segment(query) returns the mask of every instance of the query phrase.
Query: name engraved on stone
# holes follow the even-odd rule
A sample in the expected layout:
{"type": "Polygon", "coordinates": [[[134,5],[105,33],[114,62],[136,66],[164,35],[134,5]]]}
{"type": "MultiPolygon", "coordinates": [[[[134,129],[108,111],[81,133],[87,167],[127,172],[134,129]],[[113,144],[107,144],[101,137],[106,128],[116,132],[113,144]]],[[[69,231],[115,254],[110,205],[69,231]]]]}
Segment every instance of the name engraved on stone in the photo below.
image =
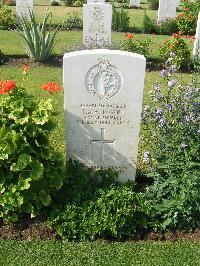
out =
{"type": "Polygon", "coordinates": [[[90,144],[96,143],[100,143],[101,147],[100,145],[100,162],[104,162],[104,145],[107,144],[113,144],[115,143],[115,139],[111,140],[106,140],[105,137],[105,131],[106,129],[104,128],[99,129],[101,130],[101,138],[99,139],[90,139],[90,144]]]}
{"type": "Polygon", "coordinates": [[[105,100],[113,97],[120,91],[122,87],[123,81],[122,75],[117,68],[112,65],[111,64],[110,60],[106,58],[98,58],[98,63],[90,68],[86,76],[86,86],[89,93],[96,98],[105,100]]]}
{"type": "Polygon", "coordinates": [[[128,125],[129,123],[129,119],[128,121],[126,112],[127,108],[128,107],[124,104],[81,104],[80,107],[80,112],[81,116],[79,117],[82,119],[77,120],[78,125],[79,124],[86,124],[95,125],[93,124],[100,125],[128,125]]]}

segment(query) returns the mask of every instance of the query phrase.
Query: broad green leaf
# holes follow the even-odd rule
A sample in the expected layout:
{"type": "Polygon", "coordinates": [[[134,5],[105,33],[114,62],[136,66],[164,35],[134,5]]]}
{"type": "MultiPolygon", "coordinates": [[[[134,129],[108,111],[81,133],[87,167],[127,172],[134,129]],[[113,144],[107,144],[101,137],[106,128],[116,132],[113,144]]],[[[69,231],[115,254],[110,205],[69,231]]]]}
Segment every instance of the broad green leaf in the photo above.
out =
{"type": "Polygon", "coordinates": [[[42,202],[44,206],[46,206],[50,205],[51,199],[50,195],[48,194],[43,190],[42,189],[39,193],[39,197],[42,202]]]}
{"type": "Polygon", "coordinates": [[[21,154],[18,158],[18,159],[17,163],[13,163],[10,167],[10,170],[15,172],[20,171],[21,171],[27,167],[27,165],[29,165],[31,161],[31,156],[27,154],[21,154]]]}
{"type": "Polygon", "coordinates": [[[20,190],[25,190],[29,188],[30,186],[30,184],[31,178],[26,178],[28,179],[19,179],[18,184],[20,190]]]}
{"type": "Polygon", "coordinates": [[[22,206],[23,211],[27,213],[32,213],[34,210],[34,208],[32,204],[28,202],[27,204],[26,202],[26,204],[22,206]]]}
{"type": "Polygon", "coordinates": [[[31,172],[30,177],[34,180],[39,180],[43,175],[43,164],[39,163],[39,161],[38,160],[34,160],[31,164],[32,169],[31,172]]]}

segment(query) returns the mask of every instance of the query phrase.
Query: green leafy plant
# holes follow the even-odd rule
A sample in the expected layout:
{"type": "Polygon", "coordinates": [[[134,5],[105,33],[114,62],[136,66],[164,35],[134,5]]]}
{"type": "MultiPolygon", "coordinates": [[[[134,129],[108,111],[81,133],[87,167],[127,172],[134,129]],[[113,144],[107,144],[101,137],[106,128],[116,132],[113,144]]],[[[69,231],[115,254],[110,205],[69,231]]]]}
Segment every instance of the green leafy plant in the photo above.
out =
{"type": "Polygon", "coordinates": [[[159,5],[159,0],[148,0],[149,9],[156,10],[158,9],[159,5]]]}
{"type": "Polygon", "coordinates": [[[60,1],[56,0],[52,0],[50,4],[52,5],[50,6],[60,6],[61,5],[60,1]]]}
{"type": "Polygon", "coordinates": [[[145,56],[148,56],[149,54],[149,46],[152,42],[152,39],[150,38],[144,38],[142,37],[141,39],[135,38],[133,34],[128,33],[127,32],[126,37],[122,44],[122,49],[126,51],[136,53],[141,54],[145,56]]]}
{"type": "Polygon", "coordinates": [[[30,21],[27,21],[25,17],[22,18],[21,22],[22,32],[19,27],[17,33],[19,35],[23,42],[25,46],[26,50],[27,53],[30,58],[36,61],[46,61],[50,56],[53,48],[55,44],[56,38],[58,31],[58,27],[53,33],[51,30],[51,24],[52,14],[51,12],[46,14],[42,23],[42,24],[37,25],[35,17],[34,12],[29,10],[30,16],[30,21]],[[48,19],[50,19],[49,25],[46,23],[48,23],[48,19]]]}
{"type": "Polygon", "coordinates": [[[161,35],[163,34],[166,35],[172,35],[170,34],[178,32],[177,20],[175,19],[170,18],[169,20],[169,18],[164,20],[163,20],[159,22],[158,21],[156,26],[157,28],[157,33],[161,35]]]}
{"type": "Polygon", "coordinates": [[[75,1],[76,0],[63,0],[64,4],[67,6],[73,6],[73,5],[75,1]]]}
{"type": "Polygon", "coordinates": [[[129,28],[129,24],[130,18],[128,14],[127,10],[123,9],[125,8],[120,8],[120,10],[119,10],[115,7],[113,7],[112,24],[112,29],[116,31],[123,32],[127,31],[129,28]]]}
{"type": "Polygon", "coordinates": [[[110,170],[99,171],[95,173],[90,169],[85,169],[76,162],[70,166],[72,173],[71,181],[67,185],[68,190],[65,194],[65,203],[59,206],[57,204],[50,217],[48,223],[63,239],[74,240],[92,240],[98,237],[106,237],[119,238],[127,236],[135,236],[137,230],[140,230],[146,228],[148,224],[148,216],[151,212],[149,204],[143,199],[142,194],[133,192],[133,187],[131,184],[121,185],[117,184],[114,180],[117,175],[110,170]]]}
{"type": "Polygon", "coordinates": [[[143,22],[144,33],[156,33],[157,31],[157,27],[156,22],[153,18],[152,20],[151,17],[147,15],[147,13],[145,12],[143,22]]]}
{"type": "Polygon", "coordinates": [[[73,14],[69,16],[69,19],[68,17],[65,23],[64,21],[64,28],[68,29],[69,30],[81,30],[83,27],[83,23],[82,18],[77,14],[79,13],[73,12],[73,14]]]}
{"type": "Polygon", "coordinates": [[[191,63],[191,50],[188,41],[180,34],[178,34],[174,33],[170,39],[165,40],[163,44],[160,45],[160,56],[162,61],[165,62],[168,60],[170,60],[171,64],[175,66],[178,69],[186,67],[190,65],[191,63]]]}
{"type": "Polygon", "coordinates": [[[168,228],[190,230],[195,227],[199,227],[200,215],[200,161],[199,157],[200,149],[200,115],[199,117],[200,107],[199,97],[200,89],[200,82],[198,72],[194,74],[192,80],[187,84],[180,83],[175,79],[174,66],[169,66],[168,68],[161,71],[161,75],[165,78],[165,86],[161,88],[159,83],[155,81],[154,88],[150,93],[151,98],[149,105],[144,106],[143,119],[144,130],[146,128],[146,138],[148,139],[149,147],[144,153],[143,162],[149,166],[149,176],[154,177],[154,184],[147,190],[146,199],[152,206],[154,215],[160,222],[160,227],[164,229],[168,228]]]}
{"type": "Polygon", "coordinates": [[[195,34],[196,25],[197,23],[198,15],[200,8],[200,0],[196,0],[195,3],[191,1],[186,0],[184,1],[183,2],[182,13],[180,14],[176,17],[176,21],[179,31],[180,31],[184,34],[188,34],[191,35],[195,34]]]}
{"type": "Polygon", "coordinates": [[[2,7],[0,7],[0,30],[5,30],[14,29],[15,27],[16,22],[16,18],[12,13],[11,8],[6,5],[2,5],[2,7]]]}
{"type": "Polygon", "coordinates": [[[53,109],[52,100],[41,100],[37,102],[23,89],[19,87],[12,81],[0,82],[0,94],[8,94],[1,97],[0,102],[0,191],[1,195],[0,200],[0,218],[5,222],[15,222],[22,213],[28,213],[34,216],[38,214],[42,208],[50,205],[52,196],[54,192],[62,187],[64,176],[64,169],[62,156],[51,147],[48,137],[54,126],[52,117],[55,113],[53,109]]]}
{"type": "Polygon", "coordinates": [[[144,33],[156,33],[162,35],[169,35],[175,32],[178,32],[177,20],[175,19],[166,19],[158,22],[150,17],[145,13],[143,23],[144,29],[144,33]]]}

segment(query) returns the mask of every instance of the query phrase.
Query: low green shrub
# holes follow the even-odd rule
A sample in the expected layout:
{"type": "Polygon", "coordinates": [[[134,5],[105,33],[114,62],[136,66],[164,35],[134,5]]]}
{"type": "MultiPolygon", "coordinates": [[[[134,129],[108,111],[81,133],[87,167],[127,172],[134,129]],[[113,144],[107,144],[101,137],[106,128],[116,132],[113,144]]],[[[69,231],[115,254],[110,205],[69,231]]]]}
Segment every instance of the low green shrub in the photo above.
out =
{"type": "Polygon", "coordinates": [[[52,33],[51,25],[52,13],[50,12],[45,14],[42,24],[37,24],[35,17],[34,12],[29,10],[30,16],[30,21],[28,21],[23,17],[20,21],[20,25],[22,28],[22,32],[20,27],[18,27],[18,29],[17,33],[21,39],[24,44],[27,53],[29,57],[35,61],[40,61],[42,62],[47,60],[50,56],[53,48],[55,44],[56,38],[58,32],[58,28],[53,32],[52,33]],[[48,23],[49,18],[50,19],[50,23],[48,25],[48,23]]]}
{"type": "Polygon", "coordinates": [[[68,17],[66,21],[65,21],[63,26],[65,26],[63,27],[69,30],[82,30],[83,26],[83,22],[81,17],[80,17],[78,13],[74,12],[73,13],[73,14],[69,16],[69,19],[68,17]]]}
{"type": "Polygon", "coordinates": [[[126,51],[141,54],[145,56],[145,57],[149,55],[149,46],[152,42],[152,39],[148,37],[146,38],[143,37],[145,36],[140,37],[140,40],[139,38],[135,38],[133,34],[128,33],[127,32],[126,37],[121,46],[122,46],[122,49],[126,51]]]}
{"type": "Polygon", "coordinates": [[[112,23],[112,29],[115,31],[124,32],[128,31],[129,27],[130,18],[128,14],[128,11],[123,8],[123,7],[119,10],[115,7],[113,6],[112,23]]]}
{"type": "Polygon", "coordinates": [[[23,89],[19,87],[15,88],[16,84],[12,81],[0,82],[0,94],[8,94],[1,96],[0,101],[0,195],[0,221],[2,218],[4,222],[15,222],[22,213],[29,213],[32,217],[36,215],[46,206],[50,205],[52,196],[54,192],[62,187],[64,176],[63,160],[61,155],[53,149],[49,142],[49,134],[54,127],[52,116],[55,114],[51,99],[36,101],[23,89]]]}
{"type": "Polygon", "coordinates": [[[147,189],[146,199],[152,206],[155,219],[159,220],[160,228],[165,229],[177,229],[190,230],[200,226],[200,161],[199,157],[200,151],[200,115],[199,117],[200,107],[199,97],[200,93],[200,81],[198,73],[195,73],[188,84],[183,84],[182,80],[179,82],[175,79],[174,66],[170,66],[166,69],[161,71],[161,75],[165,78],[165,87],[161,87],[156,81],[154,87],[150,94],[150,100],[148,106],[144,106],[143,119],[143,124],[146,131],[146,138],[149,144],[149,148],[144,153],[143,162],[149,166],[149,176],[154,177],[154,184],[147,189]]]}
{"type": "Polygon", "coordinates": [[[178,28],[177,21],[176,19],[169,18],[171,19],[167,19],[160,21],[162,22],[157,22],[157,30],[156,32],[161,35],[172,35],[170,34],[178,32],[178,28]]]}
{"type": "Polygon", "coordinates": [[[60,6],[61,5],[60,1],[56,0],[52,0],[50,4],[52,5],[50,6],[60,6]]]}
{"type": "Polygon", "coordinates": [[[151,210],[149,205],[143,198],[141,193],[137,193],[133,191],[133,185],[130,184],[122,185],[117,184],[114,180],[117,175],[109,170],[99,171],[95,174],[89,169],[83,169],[76,161],[74,166],[72,164],[73,172],[78,173],[72,176],[71,182],[67,185],[68,193],[65,193],[65,203],[54,208],[48,222],[51,228],[53,228],[63,239],[72,240],[92,240],[101,237],[118,238],[135,236],[136,232],[148,227],[148,216],[151,210]]]}
{"type": "Polygon", "coordinates": [[[158,22],[150,17],[145,13],[143,23],[144,29],[144,33],[156,33],[162,35],[170,35],[170,34],[178,32],[178,28],[177,21],[176,19],[166,19],[158,22]]]}
{"type": "Polygon", "coordinates": [[[196,27],[197,23],[198,15],[200,8],[200,0],[197,0],[194,2],[188,0],[184,0],[183,3],[182,9],[182,13],[177,16],[176,21],[178,28],[178,30],[182,32],[183,34],[187,34],[191,35],[195,34],[196,27]]]}
{"type": "Polygon", "coordinates": [[[159,5],[159,0],[148,0],[149,9],[156,10],[158,9],[159,5]]]}
{"type": "Polygon", "coordinates": [[[150,34],[153,33],[157,33],[157,27],[156,22],[153,18],[152,20],[151,17],[147,15],[147,14],[145,11],[143,22],[144,33],[150,34]]]}
{"type": "Polygon", "coordinates": [[[170,63],[176,67],[177,69],[184,68],[190,66],[191,62],[191,49],[188,42],[184,37],[179,34],[174,33],[170,39],[164,41],[164,43],[160,45],[160,57],[163,62],[169,61],[170,59],[170,63]]]}
{"type": "Polygon", "coordinates": [[[64,4],[67,6],[73,6],[73,5],[75,1],[76,0],[63,0],[64,4]]]}
{"type": "Polygon", "coordinates": [[[6,5],[2,5],[2,7],[0,9],[0,30],[8,30],[13,29],[15,28],[16,20],[16,16],[12,14],[12,12],[10,8],[6,5]]]}

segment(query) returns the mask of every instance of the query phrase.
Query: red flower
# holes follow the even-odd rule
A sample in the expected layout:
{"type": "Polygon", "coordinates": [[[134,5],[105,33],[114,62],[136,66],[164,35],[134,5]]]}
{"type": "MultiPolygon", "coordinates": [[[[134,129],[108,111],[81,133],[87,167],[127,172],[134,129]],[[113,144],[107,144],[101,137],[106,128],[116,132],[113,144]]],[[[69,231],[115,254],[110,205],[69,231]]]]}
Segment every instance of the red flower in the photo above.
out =
{"type": "Polygon", "coordinates": [[[51,82],[50,82],[41,86],[41,89],[45,90],[51,93],[62,91],[62,88],[59,86],[60,85],[53,81],[51,82]]]}
{"type": "Polygon", "coordinates": [[[184,11],[187,12],[189,11],[189,8],[183,8],[184,11]]]}
{"type": "Polygon", "coordinates": [[[128,33],[124,34],[126,35],[127,39],[131,39],[135,36],[132,34],[128,33]]]}
{"type": "Polygon", "coordinates": [[[22,72],[25,76],[29,71],[29,65],[27,64],[23,64],[22,67],[22,72]]]}
{"type": "Polygon", "coordinates": [[[186,38],[191,40],[195,40],[195,36],[186,35],[186,38]]]}
{"type": "Polygon", "coordinates": [[[16,87],[16,83],[14,81],[10,80],[8,80],[0,82],[0,94],[5,94],[10,91],[16,87]]]}

